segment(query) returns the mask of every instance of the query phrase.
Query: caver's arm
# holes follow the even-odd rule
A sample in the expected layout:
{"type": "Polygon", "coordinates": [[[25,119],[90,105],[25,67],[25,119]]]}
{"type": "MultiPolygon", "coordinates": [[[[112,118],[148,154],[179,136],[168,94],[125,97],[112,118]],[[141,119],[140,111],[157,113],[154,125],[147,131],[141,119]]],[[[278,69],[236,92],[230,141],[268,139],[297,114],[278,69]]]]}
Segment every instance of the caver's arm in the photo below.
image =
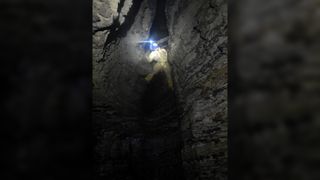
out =
{"type": "Polygon", "coordinates": [[[146,56],[146,58],[149,63],[152,62],[152,58],[151,60],[150,55],[152,53],[146,53],[145,58],[146,56]]]}

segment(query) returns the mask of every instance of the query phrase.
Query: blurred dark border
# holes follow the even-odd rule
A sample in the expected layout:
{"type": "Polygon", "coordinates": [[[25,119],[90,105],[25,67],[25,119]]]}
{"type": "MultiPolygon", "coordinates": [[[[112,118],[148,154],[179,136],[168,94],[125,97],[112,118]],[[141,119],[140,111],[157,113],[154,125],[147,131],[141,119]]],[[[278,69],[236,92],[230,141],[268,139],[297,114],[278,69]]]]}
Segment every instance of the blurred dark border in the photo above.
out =
{"type": "Polygon", "coordinates": [[[2,171],[0,175],[0,179],[6,180],[25,179],[39,179],[43,180],[64,179],[91,179],[92,157],[91,116],[91,31],[91,1],[87,0],[50,0],[46,1],[36,0],[2,0],[0,4],[1,31],[0,36],[2,46],[0,55],[1,63],[1,135],[1,157],[2,171]]]}
{"type": "Polygon", "coordinates": [[[229,56],[229,119],[229,179],[246,180],[315,180],[320,179],[320,98],[319,94],[320,90],[320,5],[318,0],[229,0],[229,41],[230,49],[229,56]]]}

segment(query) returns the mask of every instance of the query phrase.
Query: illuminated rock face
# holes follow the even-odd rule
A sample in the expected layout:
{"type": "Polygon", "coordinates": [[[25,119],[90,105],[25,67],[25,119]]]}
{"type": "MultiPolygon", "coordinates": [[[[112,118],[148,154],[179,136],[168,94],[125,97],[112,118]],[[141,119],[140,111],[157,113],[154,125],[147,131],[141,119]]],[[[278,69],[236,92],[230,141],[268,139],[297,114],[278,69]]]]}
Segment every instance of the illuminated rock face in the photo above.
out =
{"type": "Polygon", "coordinates": [[[160,4],[166,1],[147,0],[119,1],[102,1],[94,0],[93,51],[93,115],[95,131],[97,141],[95,149],[96,155],[96,176],[112,179],[137,179],[141,180],[166,179],[226,179],[226,161],[227,105],[226,92],[227,88],[226,11],[226,5],[224,1],[183,1],[171,0],[164,4],[160,4]],[[157,26],[152,26],[154,18],[160,20],[156,5],[165,7],[167,22],[167,28],[160,27],[158,35],[169,33],[168,60],[171,64],[174,81],[174,92],[168,88],[164,72],[157,74],[149,83],[143,78],[152,71],[152,65],[147,62],[144,49],[135,42],[148,39],[151,34],[156,36],[157,26]],[[108,13],[100,9],[104,3],[108,13]],[[126,12],[127,16],[121,16],[121,12],[126,12]]]}
{"type": "Polygon", "coordinates": [[[223,0],[202,0],[196,1],[188,0],[186,1],[178,0],[168,2],[167,7],[167,12],[169,32],[169,60],[172,65],[174,82],[184,115],[181,121],[181,126],[183,145],[181,153],[185,171],[186,179],[227,179],[227,100],[227,3],[223,0]]]}

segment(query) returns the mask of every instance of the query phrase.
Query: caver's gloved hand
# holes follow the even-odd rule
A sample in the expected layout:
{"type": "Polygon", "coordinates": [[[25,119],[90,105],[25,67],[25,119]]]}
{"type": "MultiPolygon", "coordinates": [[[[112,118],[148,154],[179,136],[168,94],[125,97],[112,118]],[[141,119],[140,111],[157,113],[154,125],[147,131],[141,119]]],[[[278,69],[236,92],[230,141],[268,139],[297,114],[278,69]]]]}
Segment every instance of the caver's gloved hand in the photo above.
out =
{"type": "Polygon", "coordinates": [[[169,64],[167,60],[167,54],[166,50],[161,48],[157,48],[157,49],[151,52],[147,57],[148,62],[150,62],[155,61],[156,63],[153,67],[153,72],[149,74],[144,78],[148,81],[150,81],[153,77],[153,76],[162,70],[165,72],[167,78],[168,84],[168,85],[171,89],[173,88],[173,84],[171,76],[170,68],[169,64]]]}

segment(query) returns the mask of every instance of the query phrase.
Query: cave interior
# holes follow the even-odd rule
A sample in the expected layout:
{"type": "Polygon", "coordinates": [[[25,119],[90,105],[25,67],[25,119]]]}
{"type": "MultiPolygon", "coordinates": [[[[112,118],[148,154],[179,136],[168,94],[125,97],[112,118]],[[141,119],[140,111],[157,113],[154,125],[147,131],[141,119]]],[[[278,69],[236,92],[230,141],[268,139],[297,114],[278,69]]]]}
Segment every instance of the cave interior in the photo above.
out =
{"type": "MultiPolygon", "coordinates": [[[[224,71],[219,74],[219,70],[213,75],[224,77],[217,80],[224,82],[219,84],[211,83],[210,69],[214,66],[209,60],[197,62],[198,55],[191,60],[184,59],[185,52],[180,52],[179,47],[186,51],[183,45],[181,34],[192,36],[189,46],[206,47],[199,50],[188,47],[191,53],[204,54],[215,41],[208,39],[199,33],[201,19],[215,19],[217,15],[225,12],[225,1],[213,2],[218,5],[212,10],[211,1],[202,0],[197,3],[189,1],[143,0],[95,0],[93,14],[93,56],[93,84],[94,88],[93,107],[95,147],[95,169],[97,179],[163,180],[204,179],[224,179],[226,175],[226,163],[225,140],[216,140],[226,138],[225,128],[216,126],[225,126],[225,108],[220,108],[219,120],[224,123],[217,122],[213,119],[209,124],[200,120],[192,125],[191,119],[195,117],[194,113],[202,113],[209,117],[210,108],[195,110],[189,109],[198,108],[195,101],[202,103],[202,99],[207,100],[210,105],[214,106],[212,94],[222,96],[218,102],[221,106],[225,107],[226,91],[225,85],[226,80],[224,71]],[[158,72],[149,82],[143,78],[152,71],[152,64],[145,61],[146,48],[137,42],[151,39],[155,41],[166,39],[160,46],[168,51],[168,61],[172,67],[173,89],[168,86],[166,74],[162,71],[158,72]],[[109,14],[104,14],[100,12],[102,3],[109,9],[109,14]],[[224,87],[214,93],[210,91],[213,84],[224,87]],[[185,69],[184,61],[189,61],[189,65],[192,70],[185,69]],[[197,82],[200,78],[196,74],[204,77],[201,83],[197,82]],[[211,14],[212,16],[202,15],[198,13],[211,14]],[[214,135],[221,131],[222,136],[214,135]],[[223,144],[221,151],[219,143],[223,144]],[[199,94],[199,85],[202,90],[199,94]],[[197,131],[193,136],[193,131],[197,131]]],[[[219,21],[207,28],[209,32],[225,23],[219,21]]],[[[225,58],[218,62],[217,68],[225,69],[225,58]]],[[[218,48],[214,49],[220,53],[219,58],[227,53],[218,48]]],[[[226,26],[223,29],[220,36],[224,35],[226,26]]],[[[226,19],[223,15],[220,19],[226,19]]]]}

